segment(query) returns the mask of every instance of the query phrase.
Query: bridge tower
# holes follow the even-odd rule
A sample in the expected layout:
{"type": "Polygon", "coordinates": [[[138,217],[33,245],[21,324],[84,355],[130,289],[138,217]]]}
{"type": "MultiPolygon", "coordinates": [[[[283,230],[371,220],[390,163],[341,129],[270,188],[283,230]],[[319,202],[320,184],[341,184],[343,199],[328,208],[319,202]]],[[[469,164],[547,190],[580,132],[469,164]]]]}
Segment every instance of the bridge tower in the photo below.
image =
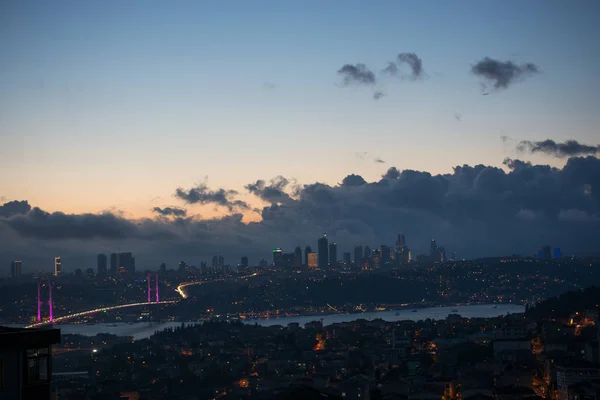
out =
{"type": "Polygon", "coordinates": [[[37,289],[37,321],[41,323],[41,313],[42,305],[48,305],[49,309],[49,319],[51,323],[53,320],[53,315],[52,292],[52,281],[39,281],[37,289]],[[42,297],[42,287],[45,283],[48,288],[48,300],[43,302],[42,297]]]}
{"type": "Polygon", "coordinates": [[[155,294],[155,301],[159,303],[159,296],[158,277],[158,273],[148,272],[147,279],[147,288],[148,286],[147,299],[148,303],[152,302],[152,296],[151,294],[153,290],[155,294]],[[154,290],[152,287],[152,279],[154,276],[154,290]]]}

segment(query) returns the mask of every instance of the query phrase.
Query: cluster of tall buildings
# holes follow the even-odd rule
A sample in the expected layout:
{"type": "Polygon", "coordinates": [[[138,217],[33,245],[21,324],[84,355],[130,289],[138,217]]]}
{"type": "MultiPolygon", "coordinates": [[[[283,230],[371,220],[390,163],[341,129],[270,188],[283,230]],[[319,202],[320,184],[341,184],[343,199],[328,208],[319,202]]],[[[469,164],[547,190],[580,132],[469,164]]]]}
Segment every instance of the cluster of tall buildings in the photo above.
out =
{"type": "Polygon", "coordinates": [[[108,274],[115,276],[125,274],[135,274],[135,258],[130,251],[125,253],[114,253],[110,254],[110,270],[108,263],[108,257],[104,254],[98,254],[97,259],[97,276],[105,276],[108,274]]]}
{"type": "Polygon", "coordinates": [[[365,269],[374,268],[378,268],[384,265],[403,265],[411,262],[411,253],[406,244],[405,234],[399,233],[397,239],[395,246],[382,245],[380,248],[372,250],[369,246],[357,245],[354,248],[354,261],[351,252],[343,252],[341,260],[338,257],[338,248],[337,243],[329,241],[326,234],[319,238],[317,244],[317,252],[313,251],[311,246],[306,246],[304,250],[304,256],[300,246],[297,246],[293,252],[286,253],[280,248],[273,249],[273,261],[272,265],[276,268],[297,268],[306,267],[309,269],[322,269],[334,267],[341,263],[346,266],[354,265],[365,269]]]}
{"type": "MultiPolygon", "coordinates": [[[[204,275],[209,274],[216,274],[229,273],[231,268],[227,265],[225,265],[225,260],[223,255],[221,255],[212,257],[212,261],[210,265],[205,261],[201,261],[199,268],[194,265],[190,265],[184,261],[180,261],[178,265],[178,272],[191,272],[195,273],[199,272],[204,275]]],[[[167,268],[165,263],[162,263],[159,270],[160,273],[167,273],[167,268]]],[[[249,266],[247,257],[244,257],[242,259],[242,265],[244,262],[244,258],[245,258],[245,267],[249,266]]]]}
{"type": "Polygon", "coordinates": [[[541,259],[546,260],[557,259],[562,257],[562,254],[560,248],[553,248],[549,245],[545,245],[539,250],[538,251],[538,258],[541,259]]]}

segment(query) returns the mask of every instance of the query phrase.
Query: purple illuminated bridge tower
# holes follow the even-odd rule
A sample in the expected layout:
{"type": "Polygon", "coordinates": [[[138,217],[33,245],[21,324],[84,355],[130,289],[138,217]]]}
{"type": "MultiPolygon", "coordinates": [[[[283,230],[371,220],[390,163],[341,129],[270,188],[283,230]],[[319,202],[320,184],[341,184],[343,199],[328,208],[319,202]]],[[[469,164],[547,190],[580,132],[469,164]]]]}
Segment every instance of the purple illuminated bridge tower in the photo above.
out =
{"type": "Polygon", "coordinates": [[[155,273],[149,272],[147,276],[148,293],[147,294],[148,298],[147,299],[148,303],[152,302],[152,298],[151,293],[153,289],[155,293],[155,301],[159,303],[159,294],[158,277],[158,273],[155,273]],[[152,277],[154,277],[155,283],[154,287],[156,288],[152,289],[152,283],[151,285],[152,277]]]}
{"type": "Polygon", "coordinates": [[[37,321],[41,323],[41,309],[43,304],[47,304],[49,308],[49,319],[52,323],[53,319],[53,315],[52,294],[52,281],[48,281],[44,282],[38,282],[38,294],[37,301],[38,305],[37,312],[37,321]],[[41,294],[42,290],[41,290],[44,283],[46,283],[48,288],[48,298],[47,302],[41,300],[41,294]]]}

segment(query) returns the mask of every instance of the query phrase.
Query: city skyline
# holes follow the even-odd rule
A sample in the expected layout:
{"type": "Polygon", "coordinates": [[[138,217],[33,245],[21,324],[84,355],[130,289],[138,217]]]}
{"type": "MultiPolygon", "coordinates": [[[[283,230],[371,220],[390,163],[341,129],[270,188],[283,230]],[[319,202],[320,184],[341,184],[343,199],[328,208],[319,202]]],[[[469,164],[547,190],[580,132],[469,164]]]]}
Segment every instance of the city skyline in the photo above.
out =
{"type": "Polygon", "coordinates": [[[575,6],[559,1],[506,2],[503,9],[473,2],[382,2],[366,9],[361,3],[307,1],[302,4],[267,2],[251,6],[243,2],[183,2],[177,7],[151,0],[139,6],[110,1],[100,4],[34,2],[3,4],[0,43],[7,53],[0,80],[5,95],[0,100],[0,170],[4,171],[0,205],[0,264],[18,259],[30,266],[59,253],[70,266],[92,253],[133,251],[142,266],[161,259],[171,265],[181,260],[224,253],[265,259],[275,243],[287,249],[326,232],[337,244],[382,243],[401,229],[416,243],[425,243],[433,237],[467,258],[514,253],[534,254],[542,243],[560,243],[564,252],[590,254],[600,249],[600,166],[597,134],[600,51],[588,42],[600,32],[594,17],[600,10],[598,2],[584,1],[575,6]]]}

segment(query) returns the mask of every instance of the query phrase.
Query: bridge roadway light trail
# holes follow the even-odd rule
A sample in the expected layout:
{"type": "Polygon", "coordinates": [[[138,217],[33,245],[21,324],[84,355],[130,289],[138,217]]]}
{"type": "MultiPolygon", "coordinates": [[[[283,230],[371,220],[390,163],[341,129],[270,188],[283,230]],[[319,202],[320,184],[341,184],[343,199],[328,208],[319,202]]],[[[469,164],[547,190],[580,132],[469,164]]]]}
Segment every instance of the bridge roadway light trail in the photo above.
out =
{"type": "MultiPolygon", "coordinates": [[[[223,281],[226,279],[222,278],[218,278],[220,279],[216,279],[208,281],[200,281],[186,282],[182,283],[177,286],[176,290],[180,296],[184,299],[188,298],[187,294],[183,289],[189,286],[198,285],[205,283],[211,283],[219,281],[223,281]]],[[[257,276],[258,274],[259,273],[255,273],[241,277],[237,277],[237,279],[246,279],[257,276]]]]}
{"type": "Polygon", "coordinates": [[[173,304],[178,301],[161,301],[159,302],[154,302],[150,303],[146,302],[134,303],[112,306],[94,309],[59,317],[54,318],[53,321],[46,321],[33,324],[25,327],[26,328],[34,328],[50,324],[57,323],[74,318],[90,315],[98,312],[115,310],[124,308],[140,306],[149,305],[158,305],[173,304]]]}

